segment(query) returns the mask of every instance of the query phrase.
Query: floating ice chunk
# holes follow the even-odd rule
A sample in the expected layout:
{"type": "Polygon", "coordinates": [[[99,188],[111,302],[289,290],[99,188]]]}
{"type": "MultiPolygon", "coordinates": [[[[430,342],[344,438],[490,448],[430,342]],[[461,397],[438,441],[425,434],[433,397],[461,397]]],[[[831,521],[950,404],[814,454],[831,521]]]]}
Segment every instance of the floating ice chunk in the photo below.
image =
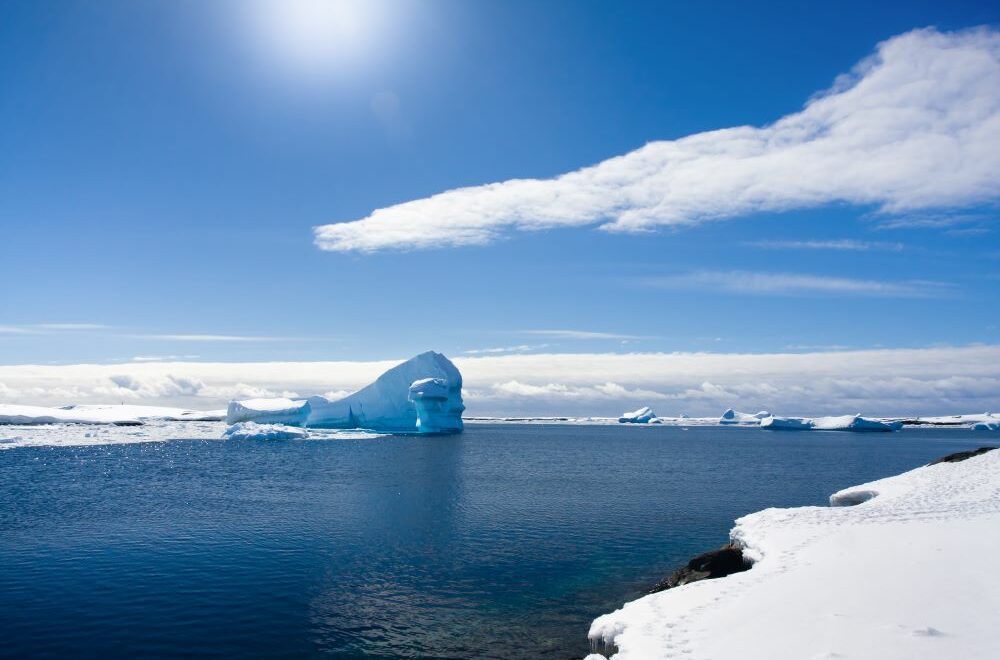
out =
{"type": "Polygon", "coordinates": [[[229,403],[225,420],[230,425],[247,421],[253,421],[264,424],[288,424],[300,426],[305,424],[309,411],[308,403],[302,399],[297,401],[285,398],[275,399],[255,399],[239,401],[233,401],[229,403]]]}
{"type": "Polygon", "coordinates": [[[308,438],[309,434],[305,429],[277,424],[260,424],[253,422],[241,422],[229,426],[223,434],[223,438],[231,440],[258,440],[262,441],[275,440],[302,439],[308,438]]]}
{"type": "Polygon", "coordinates": [[[730,425],[736,424],[759,425],[761,420],[770,417],[771,413],[767,411],[762,411],[753,414],[738,412],[732,409],[728,409],[722,415],[719,420],[719,424],[730,425]]]}
{"type": "Polygon", "coordinates": [[[1000,431],[1000,422],[984,421],[973,424],[971,427],[972,430],[983,431],[1000,431]]]}
{"type": "Polygon", "coordinates": [[[811,420],[812,428],[818,430],[829,430],[863,432],[887,432],[899,430],[902,426],[902,422],[884,422],[879,420],[863,417],[859,414],[841,416],[816,418],[811,420]]]}
{"type": "Polygon", "coordinates": [[[811,421],[803,418],[785,417],[777,417],[771,416],[760,420],[760,426],[762,429],[781,430],[809,430],[813,428],[811,421]]]}
{"type": "Polygon", "coordinates": [[[619,423],[649,423],[658,418],[655,413],[650,407],[642,407],[637,410],[630,412],[623,413],[618,419],[619,423]]]}

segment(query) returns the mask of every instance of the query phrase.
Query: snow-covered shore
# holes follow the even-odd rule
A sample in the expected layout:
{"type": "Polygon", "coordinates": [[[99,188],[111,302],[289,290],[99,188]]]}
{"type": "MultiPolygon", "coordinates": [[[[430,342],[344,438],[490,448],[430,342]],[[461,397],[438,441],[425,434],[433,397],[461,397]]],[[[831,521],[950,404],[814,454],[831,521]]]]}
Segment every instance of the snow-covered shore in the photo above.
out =
{"type": "Polygon", "coordinates": [[[999,449],[956,463],[940,463],[840,491],[830,497],[832,507],[771,508],[739,518],[730,535],[754,564],[751,570],[719,579],[696,582],[641,598],[593,621],[589,634],[593,645],[613,652],[617,660],[669,658],[856,658],[889,659],[992,658],[1000,656],[1000,570],[992,557],[1000,539],[1000,453],[999,449]]]}

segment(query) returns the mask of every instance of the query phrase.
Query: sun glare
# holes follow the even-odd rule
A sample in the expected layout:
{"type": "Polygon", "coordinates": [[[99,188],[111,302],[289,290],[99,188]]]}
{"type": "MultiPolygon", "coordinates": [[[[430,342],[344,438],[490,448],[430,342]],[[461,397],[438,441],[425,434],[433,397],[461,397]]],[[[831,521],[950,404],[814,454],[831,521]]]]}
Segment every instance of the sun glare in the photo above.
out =
{"type": "Polygon", "coordinates": [[[323,77],[350,68],[367,57],[373,47],[381,19],[378,3],[361,0],[256,0],[248,6],[249,25],[253,42],[263,60],[264,65],[298,77],[323,77]]]}

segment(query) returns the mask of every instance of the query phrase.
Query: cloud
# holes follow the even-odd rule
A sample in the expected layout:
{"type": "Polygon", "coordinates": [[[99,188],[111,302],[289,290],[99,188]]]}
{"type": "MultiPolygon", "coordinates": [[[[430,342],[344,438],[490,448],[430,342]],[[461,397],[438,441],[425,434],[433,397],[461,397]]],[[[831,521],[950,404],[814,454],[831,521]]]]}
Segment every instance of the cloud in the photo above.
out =
{"type": "Polygon", "coordinates": [[[534,335],[566,340],[589,340],[600,339],[631,340],[649,338],[633,335],[616,333],[560,329],[543,330],[526,330],[520,331],[520,334],[534,335]]]}
{"type": "Polygon", "coordinates": [[[608,231],[637,232],[665,226],[681,226],[761,212],[809,208],[831,203],[870,205],[885,213],[964,207],[996,201],[1000,192],[1000,32],[985,28],[946,33],[924,28],[879,43],[876,52],[807,103],[803,109],[764,127],[742,126],[696,134],[674,141],[655,141],[625,155],[549,179],[517,179],[454,190],[377,210],[361,219],[315,227],[315,245],[324,250],[370,252],[487,244],[512,231],[597,225],[608,231]]]}
{"type": "Polygon", "coordinates": [[[893,242],[863,241],[848,239],[838,239],[836,240],[763,240],[748,242],[747,245],[766,249],[815,250],[861,251],[877,250],[884,251],[902,251],[904,247],[903,243],[893,242]]]}
{"type": "MultiPolygon", "coordinates": [[[[541,353],[463,357],[453,360],[463,373],[469,415],[614,415],[649,403],[661,414],[717,415],[730,406],[747,410],[768,409],[781,413],[809,415],[845,413],[894,414],[977,412],[1000,409],[1000,344],[960,347],[823,351],[759,354],[723,353],[541,353]]],[[[229,399],[354,392],[397,363],[396,359],[373,362],[277,362],[255,363],[157,362],[104,365],[30,365],[0,366],[0,401],[29,404],[106,403],[124,400],[207,409],[223,407],[229,399]]]]}
{"type": "Polygon", "coordinates": [[[291,340],[294,338],[284,337],[261,336],[226,335],[215,334],[150,334],[146,335],[131,335],[132,338],[160,340],[165,341],[188,342],[261,342],[284,341],[291,340]]]}
{"type": "Polygon", "coordinates": [[[720,291],[752,295],[789,295],[822,294],[891,297],[938,297],[951,291],[950,285],[941,282],[923,281],[887,282],[883,281],[786,273],[770,273],[743,271],[697,271],[692,273],[641,279],[642,284],[653,287],[671,289],[686,289],[720,291]]]}
{"type": "Polygon", "coordinates": [[[110,328],[108,326],[103,324],[87,323],[43,323],[35,325],[35,327],[54,330],[97,330],[110,328]]]}
{"type": "Polygon", "coordinates": [[[548,347],[548,344],[523,344],[517,346],[485,348],[481,349],[472,349],[462,352],[466,355],[486,355],[493,354],[520,353],[530,351],[536,351],[548,347]]]}

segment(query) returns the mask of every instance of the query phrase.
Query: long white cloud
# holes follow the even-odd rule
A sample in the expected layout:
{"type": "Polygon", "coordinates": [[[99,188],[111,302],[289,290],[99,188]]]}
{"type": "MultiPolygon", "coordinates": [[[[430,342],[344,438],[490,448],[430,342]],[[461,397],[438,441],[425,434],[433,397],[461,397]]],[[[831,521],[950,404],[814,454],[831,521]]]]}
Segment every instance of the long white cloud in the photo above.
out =
{"type": "Polygon", "coordinates": [[[376,210],[365,218],[315,227],[315,242],[321,249],[339,251],[403,250],[490,243],[511,229],[528,230],[601,224],[603,230],[631,232],[770,211],[814,207],[833,202],[872,205],[885,212],[957,208],[993,201],[1000,197],[1000,32],[986,28],[948,33],[927,29],[913,31],[879,43],[876,53],[839,78],[830,89],[808,101],[804,109],[765,127],[742,126],[702,133],[671,141],[655,141],[628,154],[550,179],[519,179],[459,189],[376,210]]]}
{"type": "Polygon", "coordinates": [[[754,295],[792,295],[814,293],[841,295],[890,297],[934,297],[946,295],[954,290],[948,284],[934,281],[905,281],[897,282],[789,273],[770,273],[739,271],[697,271],[691,273],[647,278],[640,281],[647,286],[670,289],[700,289],[712,291],[724,291],[754,295]]]}
{"type": "MultiPolygon", "coordinates": [[[[896,414],[996,411],[1000,408],[1000,345],[773,354],[659,353],[542,354],[463,357],[454,360],[464,375],[469,415],[613,415],[648,403],[660,414],[719,414],[725,407],[766,408],[789,414],[849,413],[896,414]]],[[[40,366],[36,365],[0,366],[0,402],[58,405],[82,402],[141,402],[211,408],[223,405],[228,399],[267,396],[303,396],[317,393],[348,392],[365,385],[396,362],[389,360],[373,362],[290,362],[242,363],[153,362],[107,365],[40,366]]]]}

